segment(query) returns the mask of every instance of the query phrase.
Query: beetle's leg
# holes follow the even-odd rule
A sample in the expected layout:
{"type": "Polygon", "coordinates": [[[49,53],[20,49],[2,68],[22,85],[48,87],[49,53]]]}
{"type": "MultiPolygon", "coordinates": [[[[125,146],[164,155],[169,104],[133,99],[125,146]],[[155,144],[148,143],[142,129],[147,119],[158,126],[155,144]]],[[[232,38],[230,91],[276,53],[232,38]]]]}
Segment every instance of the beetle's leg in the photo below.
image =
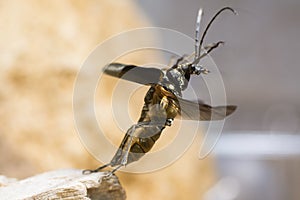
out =
{"type": "Polygon", "coordinates": [[[116,167],[111,171],[110,171],[103,177],[106,179],[110,178],[114,173],[122,167],[124,166],[122,165],[117,165],[117,167],[116,167]]]}
{"type": "Polygon", "coordinates": [[[172,67],[174,64],[175,66],[175,64],[177,60],[175,55],[172,55],[167,66],[170,67],[172,67]]]}
{"type": "MultiPolygon", "coordinates": [[[[134,136],[136,128],[140,127],[144,127],[163,126],[170,126],[172,123],[173,119],[166,119],[168,120],[164,123],[154,123],[144,122],[140,122],[137,124],[131,126],[129,133],[127,133],[129,136],[128,141],[125,146],[123,150],[121,150],[125,153],[122,156],[122,158],[119,164],[117,164],[115,168],[106,175],[106,177],[109,177],[115,172],[119,169],[124,166],[128,163],[128,159],[134,136]]],[[[101,171],[100,170],[112,165],[111,162],[109,163],[104,165],[99,167],[99,168],[92,170],[88,169],[83,171],[83,174],[88,174],[93,173],[101,171]]]]}
{"type": "MultiPolygon", "coordinates": [[[[130,129],[129,136],[129,141],[126,145],[124,150],[125,152],[125,154],[122,159],[120,164],[110,172],[106,175],[106,177],[110,177],[113,173],[123,166],[125,166],[127,163],[127,161],[129,153],[133,138],[133,135],[135,131],[135,129],[137,125],[133,125],[130,129]]],[[[111,165],[111,163],[108,163],[93,170],[89,169],[83,170],[82,174],[88,174],[98,172],[103,169],[111,165]]]]}
{"type": "MultiPolygon", "coordinates": [[[[129,141],[126,145],[124,150],[125,152],[125,154],[122,159],[120,164],[110,173],[111,174],[116,171],[121,167],[126,165],[129,153],[133,138],[133,135],[135,131],[135,127],[138,125],[134,125],[130,128],[129,137],[129,141]]],[[[92,170],[88,169],[83,171],[83,174],[88,174],[97,172],[111,165],[111,163],[109,163],[92,170]]],[[[109,176],[111,175],[107,175],[109,176]]]]}
{"type": "Polygon", "coordinates": [[[98,172],[103,169],[111,165],[111,163],[109,163],[104,165],[103,165],[93,170],[89,169],[83,170],[82,173],[85,174],[89,174],[93,173],[98,172]]]}
{"type": "Polygon", "coordinates": [[[189,59],[190,55],[185,55],[187,54],[184,55],[177,59],[176,63],[172,66],[175,67],[179,66],[177,65],[183,64],[187,62],[188,62],[188,57],[189,59]]]}
{"type": "Polygon", "coordinates": [[[213,43],[204,47],[204,52],[196,59],[191,63],[188,64],[193,64],[194,66],[198,65],[201,59],[202,58],[208,55],[213,49],[217,48],[220,44],[224,44],[224,42],[223,41],[219,41],[215,43],[213,43]]]}
{"type": "Polygon", "coordinates": [[[201,55],[200,54],[200,58],[202,58],[209,54],[213,49],[217,48],[220,44],[224,44],[224,41],[218,41],[218,42],[210,44],[204,47],[205,52],[201,55]]]}
{"type": "Polygon", "coordinates": [[[132,125],[129,130],[131,130],[127,133],[129,136],[129,142],[127,142],[123,150],[122,148],[121,151],[125,152],[124,155],[123,155],[120,163],[116,165],[117,166],[104,177],[108,178],[111,177],[115,172],[121,168],[121,167],[126,166],[127,162],[128,162],[128,158],[129,154],[133,139],[136,127],[137,127],[141,126],[138,124],[134,124],[136,125],[132,125]]]}
{"type": "MultiPolygon", "coordinates": [[[[128,162],[128,158],[130,150],[130,148],[132,144],[133,139],[136,127],[137,127],[137,123],[136,125],[133,125],[130,129],[129,137],[129,141],[126,145],[124,151],[125,151],[125,155],[123,157],[121,161],[120,166],[126,166],[127,162],[128,162]]],[[[112,171],[117,171],[117,169],[121,168],[119,167],[118,167],[114,170],[112,171]]]]}
{"type": "Polygon", "coordinates": [[[125,165],[119,165],[116,167],[111,171],[110,172],[109,174],[114,174],[114,172],[115,172],[119,169],[125,165]]]}
{"type": "MultiPolygon", "coordinates": [[[[172,55],[170,60],[167,66],[170,67],[176,68],[179,64],[187,63],[189,58],[195,54],[191,54],[193,55],[184,55],[178,58],[176,56],[172,55]]],[[[166,69],[168,69],[167,67],[166,69]]]]}

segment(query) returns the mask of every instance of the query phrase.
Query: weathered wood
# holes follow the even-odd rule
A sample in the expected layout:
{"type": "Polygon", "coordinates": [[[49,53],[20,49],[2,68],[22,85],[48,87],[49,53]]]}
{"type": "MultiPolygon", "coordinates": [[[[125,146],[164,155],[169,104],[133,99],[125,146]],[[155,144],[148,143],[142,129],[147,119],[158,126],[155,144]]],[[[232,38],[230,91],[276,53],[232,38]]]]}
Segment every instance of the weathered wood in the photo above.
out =
{"type": "Polygon", "coordinates": [[[120,184],[117,177],[114,175],[108,178],[104,178],[106,174],[101,172],[85,175],[82,174],[82,170],[72,169],[66,169],[64,170],[60,170],[52,171],[41,174],[18,181],[0,176],[0,194],[1,200],[28,200],[35,199],[33,200],[52,199],[50,200],[59,199],[68,200],[72,199],[93,200],[122,200],[127,198],[124,190],[120,184]]]}

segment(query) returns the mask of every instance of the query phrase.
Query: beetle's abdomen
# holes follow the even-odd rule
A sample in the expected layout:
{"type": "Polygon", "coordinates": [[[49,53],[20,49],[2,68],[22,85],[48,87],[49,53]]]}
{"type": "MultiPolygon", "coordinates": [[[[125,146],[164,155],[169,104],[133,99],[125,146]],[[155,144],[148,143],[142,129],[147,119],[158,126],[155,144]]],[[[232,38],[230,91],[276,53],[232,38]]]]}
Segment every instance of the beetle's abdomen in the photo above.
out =
{"type": "Polygon", "coordinates": [[[174,99],[172,99],[176,97],[172,93],[164,89],[163,86],[157,85],[153,85],[148,91],[144,99],[144,105],[141,114],[141,116],[137,124],[130,127],[127,131],[125,136],[122,141],[120,146],[112,160],[111,163],[112,166],[121,165],[123,160],[127,156],[126,164],[139,160],[143,156],[152,149],[155,143],[159,138],[162,132],[166,125],[165,125],[168,118],[173,118],[177,115],[178,111],[178,107],[174,99]]]}

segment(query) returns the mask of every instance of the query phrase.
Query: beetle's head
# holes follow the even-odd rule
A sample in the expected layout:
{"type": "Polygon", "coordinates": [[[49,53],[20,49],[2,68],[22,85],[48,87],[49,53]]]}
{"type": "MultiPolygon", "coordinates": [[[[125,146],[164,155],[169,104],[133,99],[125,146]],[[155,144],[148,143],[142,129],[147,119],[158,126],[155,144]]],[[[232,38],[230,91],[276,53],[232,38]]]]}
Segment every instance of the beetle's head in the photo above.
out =
{"type": "Polygon", "coordinates": [[[208,74],[210,71],[198,64],[195,64],[193,63],[189,65],[188,68],[188,73],[192,74],[199,75],[202,73],[204,74],[208,74]]]}

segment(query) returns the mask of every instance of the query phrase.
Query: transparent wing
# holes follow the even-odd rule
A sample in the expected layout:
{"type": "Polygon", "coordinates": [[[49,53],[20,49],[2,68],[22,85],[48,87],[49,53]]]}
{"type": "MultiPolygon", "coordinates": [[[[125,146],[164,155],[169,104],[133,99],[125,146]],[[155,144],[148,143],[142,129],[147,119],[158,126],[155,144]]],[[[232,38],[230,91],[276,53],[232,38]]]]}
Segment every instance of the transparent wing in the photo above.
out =
{"type": "Polygon", "coordinates": [[[227,116],[231,114],[236,110],[237,106],[232,105],[220,106],[213,107],[202,102],[201,101],[195,102],[183,99],[177,97],[179,102],[180,108],[180,115],[182,119],[191,120],[203,121],[218,120],[222,120],[227,116]]]}
{"type": "Polygon", "coordinates": [[[160,69],[154,68],[148,68],[140,67],[133,65],[127,65],[120,63],[109,63],[104,69],[104,73],[114,77],[119,78],[130,81],[146,85],[149,84],[154,84],[158,83],[163,75],[163,73],[160,69]]]}

